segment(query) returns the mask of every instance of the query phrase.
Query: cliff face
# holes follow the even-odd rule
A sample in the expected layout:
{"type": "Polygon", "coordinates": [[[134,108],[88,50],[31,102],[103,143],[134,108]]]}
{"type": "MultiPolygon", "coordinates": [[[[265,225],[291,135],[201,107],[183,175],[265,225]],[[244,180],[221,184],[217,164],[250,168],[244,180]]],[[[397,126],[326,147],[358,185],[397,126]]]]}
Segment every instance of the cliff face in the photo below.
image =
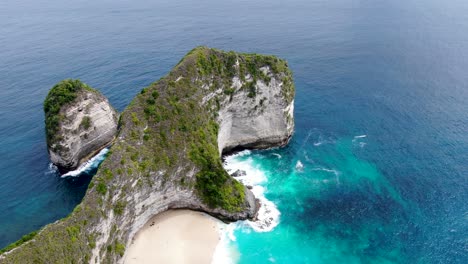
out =
{"type": "Polygon", "coordinates": [[[117,129],[118,114],[112,107],[104,96],[95,90],[77,80],[66,80],[61,82],[52,88],[47,97],[45,102],[46,128],[48,143],[48,149],[50,156],[52,162],[63,172],[75,169],[83,162],[98,151],[109,144],[115,137],[117,129]]]}
{"type": "Polygon", "coordinates": [[[292,134],[294,127],[293,111],[294,109],[294,101],[289,98],[284,89],[285,84],[283,80],[288,78],[286,74],[276,75],[269,66],[265,66],[259,69],[264,77],[263,79],[254,79],[249,73],[242,79],[235,77],[232,80],[232,85],[233,93],[229,98],[225,98],[221,108],[217,119],[220,126],[218,137],[219,152],[224,153],[243,148],[267,148],[273,146],[277,146],[286,144],[292,134]],[[248,89],[243,89],[243,87],[254,85],[255,87],[254,93],[248,89]]]}
{"type": "Polygon", "coordinates": [[[203,211],[226,221],[254,218],[259,205],[250,191],[224,171],[220,160],[221,153],[238,148],[261,148],[277,146],[287,143],[293,131],[293,108],[294,88],[291,74],[285,61],[272,56],[226,52],[201,47],[193,50],[165,77],[141,91],[121,115],[119,132],[109,155],[94,177],[82,202],[69,217],[44,227],[33,239],[22,246],[3,255],[0,261],[5,263],[44,261],[48,263],[122,263],[125,256],[125,250],[138,230],[154,215],[169,209],[184,208],[203,211]]]}

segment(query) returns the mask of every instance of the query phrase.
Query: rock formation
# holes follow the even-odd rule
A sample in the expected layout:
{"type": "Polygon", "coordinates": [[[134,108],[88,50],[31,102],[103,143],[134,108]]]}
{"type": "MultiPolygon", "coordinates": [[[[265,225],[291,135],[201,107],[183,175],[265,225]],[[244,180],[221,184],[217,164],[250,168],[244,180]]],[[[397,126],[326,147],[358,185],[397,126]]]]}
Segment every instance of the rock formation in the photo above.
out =
{"type": "Polygon", "coordinates": [[[64,80],[53,87],[50,91],[44,103],[44,108],[46,119],[46,133],[49,153],[52,162],[63,172],[75,169],[83,162],[109,144],[114,139],[117,132],[118,115],[117,113],[102,94],[77,80],[64,80]]]}
{"type": "Polygon", "coordinates": [[[246,176],[246,171],[242,170],[236,170],[235,172],[230,175],[233,177],[239,177],[246,176]]]}
{"type": "Polygon", "coordinates": [[[234,77],[232,80],[232,88],[234,92],[225,102],[222,102],[223,107],[219,110],[219,115],[217,119],[220,125],[218,137],[218,144],[220,153],[228,153],[234,150],[239,150],[245,148],[265,148],[284,145],[288,142],[294,128],[293,111],[294,105],[294,101],[286,97],[284,87],[284,77],[274,74],[270,66],[266,65],[258,69],[258,73],[261,77],[254,77],[250,74],[245,75],[244,78],[234,77]]]}
{"type": "Polygon", "coordinates": [[[285,61],[275,57],[252,54],[243,54],[199,47],[188,53],[168,75],[141,91],[121,115],[118,135],[111,149],[111,153],[102,164],[90,184],[83,200],[68,217],[45,227],[28,242],[0,256],[0,262],[13,263],[20,261],[30,263],[38,262],[57,263],[122,263],[127,248],[138,230],[153,216],[169,209],[182,208],[202,211],[226,221],[233,221],[254,218],[259,206],[250,190],[233,178],[222,168],[221,153],[243,148],[263,148],[284,145],[293,133],[293,110],[294,88],[292,76],[285,61]]]}

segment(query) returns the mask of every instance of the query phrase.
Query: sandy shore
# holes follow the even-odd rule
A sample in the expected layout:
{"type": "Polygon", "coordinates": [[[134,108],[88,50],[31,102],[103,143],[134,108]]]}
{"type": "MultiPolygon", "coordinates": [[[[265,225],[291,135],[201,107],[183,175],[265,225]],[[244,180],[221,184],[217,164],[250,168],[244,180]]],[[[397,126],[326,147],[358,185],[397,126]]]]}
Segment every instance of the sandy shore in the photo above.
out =
{"type": "Polygon", "coordinates": [[[207,263],[211,263],[212,257],[220,238],[218,227],[218,220],[203,213],[186,210],[176,210],[163,213],[152,218],[136,235],[132,245],[127,249],[127,253],[124,264],[160,263],[169,264],[182,264],[195,263],[200,264],[207,263]]]}

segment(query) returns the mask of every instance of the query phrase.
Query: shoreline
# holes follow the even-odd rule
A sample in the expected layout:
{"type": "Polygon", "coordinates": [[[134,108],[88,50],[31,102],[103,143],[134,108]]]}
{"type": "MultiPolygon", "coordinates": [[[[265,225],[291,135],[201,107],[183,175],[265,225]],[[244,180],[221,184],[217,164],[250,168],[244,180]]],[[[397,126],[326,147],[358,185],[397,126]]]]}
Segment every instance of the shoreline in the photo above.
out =
{"type": "Polygon", "coordinates": [[[204,213],[200,212],[181,209],[183,210],[170,210],[152,217],[136,234],[127,250],[124,262],[126,264],[166,263],[170,264],[211,263],[216,249],[221,239],[221,231],[219,225],[221,221],[204,213]]]}

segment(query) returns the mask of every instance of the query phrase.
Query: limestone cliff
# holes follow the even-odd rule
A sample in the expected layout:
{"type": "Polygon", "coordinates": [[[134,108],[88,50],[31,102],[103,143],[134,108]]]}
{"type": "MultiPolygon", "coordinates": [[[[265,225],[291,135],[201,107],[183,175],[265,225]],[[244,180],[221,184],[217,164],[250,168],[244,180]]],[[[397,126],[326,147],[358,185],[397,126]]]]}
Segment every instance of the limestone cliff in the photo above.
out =
{"type": "Polygon", "coordinates": [[[28,242],[0,256],[0,263],[122,263],[127,248],[138,230],[154,215],[172,208],[184,208],[203,211],[226,221],[232,221],[255,218],[258,205],[252,193],[223,169],[220,157],[222,153],[238,148],[264,148],[286,144],[293,131],[293,109],[294,87],[291,73],[287,67],[286,62],[275,57],[252,54],[243,54],[199,47],[188,53],[168,75],[141,91],[120,116],[119,132],[108,156],[93,179],[83,200],[68,217],[47,226],[28,242]]]}
{"type": "MultiPolygon", "coordinates": [[[[289,98],[285,87],[284,76],[275,74],[269,65],[259,68],[260,72],[261,78],[255,78],[250,74],[245,75],[244,78],[236,77],[232,78],[232,94],[221,102],[222,107],[218,111],[219,115],[217,119],[220,126],[218,137],[219,152],[224,153],[244,148],[266,148],[286,144],[292,134],[294,127],[293,113],[294,101],[289,98]],[[248,87],[253,86],[254,88],[245,89],[246,85],[248,87]]],[[[240,67],[237,60],[236,67],[240,67]]],[[[217,90],[218,94],[223,90],[217,90]]],[[[208,97],[212,96],[211,92],[208,97]]]]}
{"type": "Polygon", "coordinates": [[[118,115],[117,113],[102,94],[77,80],[64,80],[53,87],[50,91],[44,103],[47,142],[51,161],[63,172],[75,169],[83,162],[98,151],[109,144],[115,137],[117,130],[118,115]]]}

